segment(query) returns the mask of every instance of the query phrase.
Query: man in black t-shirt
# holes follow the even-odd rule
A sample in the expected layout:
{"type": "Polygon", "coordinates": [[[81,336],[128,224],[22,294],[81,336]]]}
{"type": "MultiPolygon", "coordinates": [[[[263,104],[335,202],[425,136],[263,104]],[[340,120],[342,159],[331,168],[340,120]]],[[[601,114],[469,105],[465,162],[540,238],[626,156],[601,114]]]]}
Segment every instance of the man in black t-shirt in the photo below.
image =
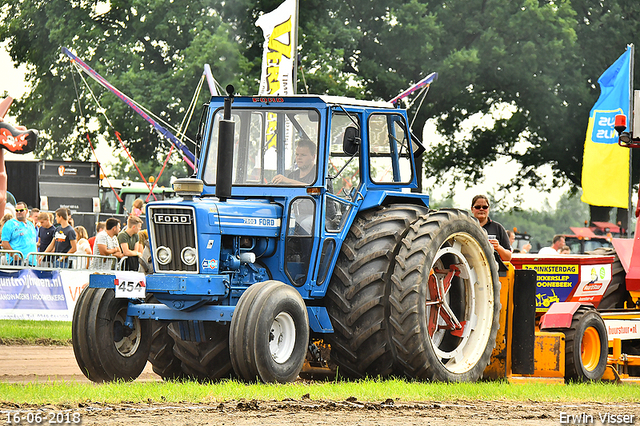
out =
{"type": "MultiPolygon", "coordinates": [[[[56,221],[59,225],[56,229],[53,240],[44,252],[67,253],[75,253],[77,248],[76,244],[77,242],[77,237],[75,231],[72,226],[69,225],[67,211],[65,208],[59,208],[55,213],[56,221]]],[[[68,267],[68,258],[65,256],[58,259],[61,263],[58,265],[61,267],[68,267]]]]}
{"type": "Polygon", "coordinates": [[[37,244],[39,252],[44,252],[49,245],[53,239],[55,232],[55,228],[51,222],[51,218],[49,213],[45,212],[40,212],[37,217],[37,218],[41,225],[38,231],[38,237],[37,244]]]}
{"type": "Polygon", "coordinates": [[[296,157],[295,161],[298,168],[290,173],[286,177],[281,174],[276,175],[272,180],[272,183],[290,185],[309,185],[315,183],[316,174],[315,161],[317,148],[315,143],[308,139],[301,139],[298,143],[296,150],[296,157]]]}
{"type": "Polygon", "coordinates": [[[119,233],[117,237],[121,250],[127,258],[125,262],[125,270],[138,271],[139,265],[139,258],[142,254],[137,248],[139,240],[138,234],[142,226],[142,220],[138,217],[133,215],[128,218],[127,224],[127,228],[119,233]]]}

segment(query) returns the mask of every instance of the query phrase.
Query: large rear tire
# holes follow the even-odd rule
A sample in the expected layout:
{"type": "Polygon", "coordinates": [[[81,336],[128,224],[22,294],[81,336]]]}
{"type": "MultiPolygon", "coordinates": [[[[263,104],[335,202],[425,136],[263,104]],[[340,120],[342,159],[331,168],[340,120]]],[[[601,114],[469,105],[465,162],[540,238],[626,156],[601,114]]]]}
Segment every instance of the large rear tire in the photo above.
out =
{"type": "Polygon", "coordinates": [[[257,378],[266,383],[285,383],[294,381],[298,376],[303,366],[309,342],[309,321],[305,303],[298,291],[292,287],[277,281],[269,281],[262,283],[254,284],[240,298],[231,321],[230,338],[230,351],[232,363],[236,372],[243,380],[252,381],[257,378]]]}
{"type": "Polygon", "coordinates": [[[630,299],[629,293],[626,289],[625,279],[626,275],[625,271],[617,254],[614,248],[600,247],[588,253],[588,254],[604,256],[602,255],[612,255],[616,257],[612,265],[612,276],[611,281],[597,307],[598,310],[619,309],[625,309],[625,302],[630,299]]]}
{"type": "Polygon", "coordinates": [[[173,349],[174,356],[181,361],[182,377],[195,379],[201,381],[214,381],[233,377],[233,372],[229,354],[229,325],[212,322],[206,322],[204,326],[206,341],[197,342],[182,340],[178,322],[173,322],[167,328],[168,334],[174,342],[173,349]]]}
{"type": "Polygon", "coordinates": [[[500,284],[492,247],[489,243],[486,234],[466,212],[450,209],[444,209],[423,216],[414,223],[402,243],[391,280],[391,323],[393,327],[393,341],[397,354],[398,364],[403,374],[412,379],[433,380],[449,382],[469,382],[478,380],[489,363],[499,325],[500,299],[500,284]]]}
{"type": "Polygon", "coordinates": [[[75,315],[72,327],[76,329],[74,342],[74,351],[85,376],[93,381],[98,382],[121,380],[129,381],[137,378],[143,370],[146,364],[150,349],[151,337],[151,331],[149,322],[136,317],[132,317],[132,327],[126,326],[128,299],[116,299],[114,289],[96,289],[86,288],[86,299],[82,300],[84,307],[79,308],[77,319],[75,315]]]}
{"type": "Polygon", "coordinates": [[[328,288],[326,306],[334,328],[334,333],[326,337],[331,347],[331,361],[337,365],[338,374],[350,378],[361,378],[367,376],[390,376],[393,372],[394,362],[391,339],[389,332],[389,304],[390,278],[400,241],[408,231],[410,225],[419,215],[428,212],[425,207],[414,205],[393,205],[376,210],[359,213],[351,227],[343,244],[328,288]]]}
{"type": "Polygon", "coordinates": [[[593,307],[582,306],[574,313],[570,329],[558,329],[549,331],[559,331],[565,334],[565,380],[583,382],[601,380],[607,366],[608,342],[606,329],[603,319],[593,307]]]}
{"type": "Polygon", "coordinates": [[[184,377],[181,365],[181,360],[175,355],[173,350],[174,340],[169,333],[168,328],[170,322],[166,321],[152,321],[151,327],[152,331],[152,338],[148,360],[152,365],[153,371],[165,380],[176,380],[184,377]]]}

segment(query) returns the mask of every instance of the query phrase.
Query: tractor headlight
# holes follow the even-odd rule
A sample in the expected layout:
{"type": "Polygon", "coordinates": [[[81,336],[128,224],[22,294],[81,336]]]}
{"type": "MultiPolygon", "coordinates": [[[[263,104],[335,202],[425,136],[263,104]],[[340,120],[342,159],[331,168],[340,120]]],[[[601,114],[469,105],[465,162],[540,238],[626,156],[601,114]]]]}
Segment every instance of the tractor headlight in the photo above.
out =
{"type": "Polygon", "coordinates": [[[195,248],[189,247],[185,247],[181,252],[181,259],[183,263],[190,266],[196,263],[197,257],[196,251],[195,248]]]}
{"type": "Polygon", "coordinates": [[[172,255],[171,250],[165,246],[161,246],[157,248],[156,253],[156,258],[158,262],[162,265],[166,265],[167,264],[171,261],[172,255]]]}

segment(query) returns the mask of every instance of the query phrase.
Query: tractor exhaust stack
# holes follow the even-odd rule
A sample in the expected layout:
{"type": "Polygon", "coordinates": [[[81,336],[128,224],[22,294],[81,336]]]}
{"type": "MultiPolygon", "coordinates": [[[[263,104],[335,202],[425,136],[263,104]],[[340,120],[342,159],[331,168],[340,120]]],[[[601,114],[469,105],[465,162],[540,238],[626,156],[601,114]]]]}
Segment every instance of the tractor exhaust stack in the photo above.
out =
{"type": "Polygon", "coordinates": [[[221,201],[225,201],[231,197],[232,186],[233,156],[233,150],[235,123],[231,119],[231,106],[234,96],[233,94],[235,89],[233,85],[227,85],[226,90],[228,95],[224,101],[224,115],[219,125],[217,167],[216,176],[216,195],[221,201]]]}

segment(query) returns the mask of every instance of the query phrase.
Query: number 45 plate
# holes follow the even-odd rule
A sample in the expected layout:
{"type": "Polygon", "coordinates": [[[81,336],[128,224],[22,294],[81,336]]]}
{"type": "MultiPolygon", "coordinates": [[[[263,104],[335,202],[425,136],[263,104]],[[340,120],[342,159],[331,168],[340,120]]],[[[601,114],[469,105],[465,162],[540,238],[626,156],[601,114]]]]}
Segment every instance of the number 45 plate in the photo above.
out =
{"type": "Polygon", "coordinates": [[[145,274],[143,273],[131,271],[121,271],[117,272],[114,280],[115,290],[115,298],[145,298],[146,294],[146,287],[145,274]]]}

